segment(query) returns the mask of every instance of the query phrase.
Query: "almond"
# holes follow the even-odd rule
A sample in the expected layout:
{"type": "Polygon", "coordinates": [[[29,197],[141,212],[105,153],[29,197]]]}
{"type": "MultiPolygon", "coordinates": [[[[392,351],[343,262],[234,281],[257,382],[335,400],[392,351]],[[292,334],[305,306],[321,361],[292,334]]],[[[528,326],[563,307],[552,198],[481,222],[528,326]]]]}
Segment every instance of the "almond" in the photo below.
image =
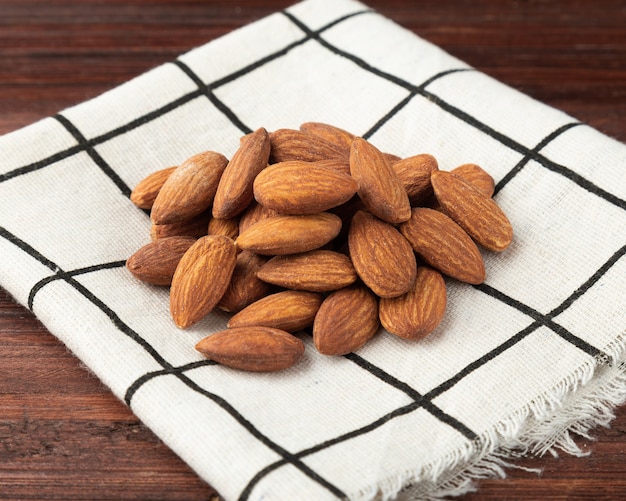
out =
{"type": "Polygon", "coordinates": [[[269,372],[283,370],[295,365],[302,357],[304,353],[304,345],[300,339],[284,331],[274,328],[258,326],[227,329],[213,334],[203,339],[196,344],[196,349],[209,358],[225,366],[237,369],[260,372],[269,372]]]}
{"type": "Polygon", "coordinates": [[[254,253],[250,251],[244,250],[238,253],[234,270],[229,285],[217,306],[224,311],[235,313],[261,298],[269,294],[271,290],[271,285],[257,278],[256,274],[260,267],[267,262],[268,258],[254,253]]]}
{"type": "Polygon", "coordinates": [[[207,228],[210,221],[210,211],[206,211],[187,220],[185,220],[168,224],[151,224],[150,235],[152,240],[174,236],[187,236],[197,238],[207,235],[207,228]]]}
{"type": "Polygon", "coordinates": [[[416,258],[410,244],[395,227],[379,219],[365,211],[359,211],[353,216],[348,235],[349,252],[356,272],[361,279],[378,297],[394,297],[404,294],[410,290],[415,280],[417,271],[416,258]]]}
{"type": "Polygon", "coordinates": [[[280,215],[261,220],[239,235],[236,241],[239,248],[246,249],[264,255],[279,255],[300,253],[319,248],[326,244],[336,237],[341,229],[341,219],[333,214],[323,212],[318,214],[306,215],[280,215]]]}
{"type": "Polygon", "coordinates": [[[313,341],[317,350],[324,355],[344,355],[352,352],[361,347],[375,335],[380,326],[378,314],[378,301],[375,295],[363,285],[353,285],[331,293],[322,303],[318,311],[313,324],[313,341]]]}
{"type": "Polygon", "coordinates": [[[458,280],[472,284],[481,284],[485,278],[485,271],[483,259],[478,248],[474,242],[462,228],[446,215],[438,211],[427,208],[413,208],[410,220],[400,225],[400,231],[404,235],[418,255],[427,263],[444,274],[458,280]]]}
{"type": "Polygon", "coordinates": [[[408,196],[411,206],[422,206],[427,204],[433,196],[433,191],[430,178],[432,173],[438,169],[438,164],[434,156],[427,154],[420,154],[414,156],[408,157],[393,164],[393,168],[400,179],[408,196]]]}
{"type": "Polygon", "coordinates": [[[235,240],[239,233],[239,218],[235,217],[226,219],[220,219],[212,217],[208,224],[207,233],[211,235],[223,235],[235,240]]]}
{"type": "Polygon", "coordinates": [[[381,298],[379,305],[379,315],[381,323],[387,331],[402,338],[414,340],[423,338],[435,330],[441,321],[445,313],[447,298],[445,282],[441,273],[427,266],[419,266],[414,287],[407,293],[401,296],[393,298],[381,298]]]}
{"type": "Polygon", "coordinates": [[[175,324],[180,328],[188,328],[203,318],[216,306],[228,287],[236,262],[236,248],[233,241],[227,237],[219,235],[208,235],[197,240],[187,251],[180,260],[173,277],[170,292],[170,311],[175,324]]]}
{"type": "Polygon", "coordinates": [[[322,295],[312,292],[288,290],[272,294],[258,300],[240,311],[231,318],[228,323],[228,328],[252,326],[263,326],[276,328],[289,332],[295,332],[311,326],[322,301],[322,295]]]}
{"type": "Polygon", "coordinates": [[[177,166],[170,167],[158,170],[148,175],[137,184],[131,193],[130,200],[138,207],[144,209],[151,209],[158,193],[166,180],[177,167],[177,166]]]}
{"type": "Polygon", "coordinates": [[[353,140],[355,139],[355,135],[343,129],[329,124],[318,122],[306,122],[300,125],[300,130],[304,132],[318,137],[334,145],[345,152],[348,156],[353,140]]]}
{"type": "Polygon", "coordinates": [[[228,161],[222,154],[210,150],[193,156],[186,160],[171,173],[161,188],[154,202],[151,213],[151,218],[154,224],[168,224],[187,220],[209,209],[212,205],[219,181],[228,161]]]}
{"type": "Polygon", "coordinates": [[[213,204],[212,213],[215,218],[228,219],[238,215],[249,205],[253,198],[253,182],[255,178],[268,164],[270,151],[270,142],[268,133],[263,127],[243,137],[240,146],[230,160],[220,179],[213,204]]]}
{"type": "Polygon", "coordinates": [[[253,185],[254,197],[260,204],[283,214],[313,214],[324,211],[342,204],[349,200],[357,191],[357,185],[353,178],[336,170],[322,167],[310,162],[291,161],[273,164],[261,172],[256,178],[253,185]]]}
{"type": "Polygon", "coordinates": [[[126,262],[126,267],[135,277],[144,282],[156,285],[170,285],[176,268],[180,260],[186,251],[195,243],[196,239],[191,237],[178,237],[174,236],[153,241],[143,246],[134,253],[126,262]]]}
{"type": "Polygon", "coordinates": [[[486,195],[473,185],[450,172],[439,171],[432,174],[431,180],[436,197],[443,211],[468,233],[477,243],[489,250],[500,252],[510,245],[513,237],[512,227],[507,217],[494,200],[486,195]]]}
{"type": "Polygon", "coordinates": [[[481,167],[479,165],[471,163],[463,164],[451,170],[450,172],[462,178],[466,181],[473,185],[486,195],[488,197],[492,197],[495,189],[495,183],[493,177],[481,167]]]}
{"type": "Polygon", "coordinates": [[[409,220],[411,207],[408,197],[401,180],[383,153],[363,138],[356,138],[352,144],[350,156],[350,164],[351,174],[358,184],[358,193],[363,202],[370,212],[382,220],[394,224],[409,220]]]}
{"type": "Polygon", "coordinates": [[[239,233],[242,233],[255,223],[267,218],[274,216],[279,215],[277,211],[267,208],[253,200],[246,210],[241,215],[239,218],[239,233]]]}
{"type": "Polygon", "coordinates": [[[307,133],[298,130],[285,128],[276,130],[270,133],[271,150],[270,157],[270,163],[275,163],[296,160],[310,162],[314,162],[319,160],[336,159],[347,159],[348,156],[345,151],[333,144],[325,140],[307,133]]]}
{"type": "Polygon", "coordinates": [[[257,277],[266,282],[286,288],[292,289],[319,292],[332,291],[350,285],[356,281],[357,275],[349,258],[345,255],[329,250],[315,250],[304,253],[278,256],[272,258],[258,270],[257,277]]]}

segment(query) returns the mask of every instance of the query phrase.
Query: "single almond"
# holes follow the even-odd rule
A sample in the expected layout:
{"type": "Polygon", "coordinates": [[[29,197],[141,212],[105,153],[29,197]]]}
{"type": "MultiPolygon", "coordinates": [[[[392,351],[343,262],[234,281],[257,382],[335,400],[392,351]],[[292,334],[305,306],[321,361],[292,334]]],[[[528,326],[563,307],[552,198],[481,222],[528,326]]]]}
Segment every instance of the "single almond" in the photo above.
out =
{"type": "Polygon", "coordinates": [[[285,128],[278,129],[270,133],[271,150],[270,155],[270,163],[275,163],[296,160],[310,162],[314,162],[319,160],[336,159],[347,159],[348,156],[344,150],[329,142],[321,138],[299,130],[285,128]]]}
{"type": "Polygon", "coordinates": [[[215,218],[226,219],[239,215],[250,203],[253,198],[253,184],[255,177],[268,165],[270,150],[270,141],[268,132],[264,128],[260,128],[248,135],[241,142],[240,146],[230,160],[221,177],[213,203],[212,213],[215,218]]]}
{"type": "Polygon", "coordinates": [[[273,257],[258,270],[257,277],[266,282],[288,289],[321,292],[336,290],[354,283],[358,277],[348,256],[329,250],[313,250],[306,253],[277,256],[273,257]]]}
{"type": "Polygon", "coordinates": [[[234,270],[229,285],[217,306],[224,311],[235,313],[270,293],[272,286],[268,283],[258,279],[256,275],[261,266],[267,262],[268,258],[254,253],[250,251],[244,250],[238,253],[234,270]]]}
{"type": "Polygon", "coordinates": [[[382,326],[389,332],[402,338],[414,340],[423,338],[434,331],[443,318],[446,308],[447,298],[445,282],[441,273],[434,269],[426,266],[419,266],[415,283],[409,292],[401,296],[393,298],[381,298],[379,305],[379,315],[382,326]]]}
{"type": "Polygon", "coordinates": [[[476,187],[488,197],[492,197],[495,189],[495,183],[493,177],[479,165],[472,163],[467,163],[458,166],[450,171],[453,174],[457,175],[476,187]]]}
{"type": "Polygon", "coordinates": [[[358,194],[369,211],[376,216],[384,221],[394,224],[400,223],[409,219],[411,209],[409,199],[401,180],[384,154],[369,142],[362,138],[356,138],[352,144],[350,156],[350,164],[351,174],[358,184],[358,194]]]}
{"type": "Polygon", "coordinates": [[[322,247],[336,237],[341,229],[341,219],[333,214],[322,212],[317,214],[307,215],[280,215],[261,220],[239,235],[236,242],[240,249],[247,249],[262,255],[278,255],[302,253],[322,247]]]}
{"type": "Polygon", "coordinates": [[[404,294],[410,290],[415,280],[417,271],[416,258],[410,244],[394,226],[379,219],[366,211],[358,211],[352,219],[348,235],[348,243],[350,256],[357,274],[366,285],[379,297],[394,297],[404,294]]]}
{"type": "Polygon", "coordinates": [[[433,196],[433,191],[430,179],[432,172],[438,170],[438,163],[434,156],[427,154],[418,154],[401,160],[393,164],[393,169],[400,178],[409,199],[411,206],[422,206],[427,204],[433,196]]]}
{"type": "Polygon", "coordinates": [[[166,180],[177,167],[176,165],[155,171],[144,178],[139,182],[131,192],[130,199],[136,206],[142,209],[151,209],[158,193],[166,180]]]}
{"type": "Polygon", "coordinates": [[[263,326],[252,326],[228,329],[209,335],[196,344],[196,349],[207,357],[225,366],[237,369],[259,372],[272,372],[286,369],[296,364],[302,357],[304,353],[304,345],[300,339],[282,330],[263,326]]]}
{"type": "Polygon", "coordinates": [[[235,217],[230,218],[226,219],[220,219],[212,217],[208,223],[207,234],[214,235],[223,235],[235,240],[239,233],[239,218],[235,217]]]}
{"type": "Polygon", "coordinates": [[[322,295],[313,292],[289,290],[275,293],[260,299],[244,308],[233,316],[228,323],[228,328],[252,326],[263,326],[276,328],[289,332],[296,332],[312,325],[313,321],[322,301],[322,295]]]}
{"type": "Polygon", "coordinates": [[[510,246],[513,236],[513,232],[511,224],[504,213],[495,201],[470,183],[449,172],[439,171],[432,174],[431,179],[436,198],[444,212],[460,226],[479,244],[489,250],[499,252],[510,246]]]}
{"type": "Polygon", "coordinates": [[[410,220],[400,225],[400,231],[410,243],[414,251],[427,263],[444,274],[458,280],[472,284],[481,284],[485,278],[485,271],[483,259],[477,246],[467,233],[456,223],[450,218],[441,212],[428,208],[413,208],[410,220]]]}
{"type": "Polygon", "coordinates": [[[256,178],[253,185],[254,197],[259,203],[282,214],[313,214],[327,210],[347,202],[357,191],[357,184],[351,177],[336,170],[325,168],[310,162],[294,161],[273,164],[262,171],[256,178]]]}
{"type": "Polygon", "coordinates": [[[300,125],[300,130],[306,133],[319,137],[345,151],[348,156],[351,146],[351,145],[356,136],[348,131],[332,125],[320,122],[305,122],[300,125]]]}
{"type": "Polygon", "coordinates": [[[174,236],[187,236],[197,238],[207,235],[207,228],[211,218],[210,211],[206,211],[187,220],[183,220],[178,222],[167,224],[151,224],[150,234],[151,240],[157,240],[163,238],[174,236]]]}
{"type": "Polygon", "coordinates": [[[180,328],[188,328],[206,316],[217,304],[225,292],[230,282],[236,261],[236,248],[232,239],[219,235],[208,235],[197,240],[186,252],[181,259],[175,271],[170,288],[170,311],[175,324],[180,328]]]}
{"type": "Polygon", "coordinates": [[[239,233],[243,233],[245,231],[251,226],[263,219],[279,215],[277,211],[266,207],[253,200],[243,213],[239,216],[239,233]]]}
{"type": "Polygon", "coordinates": [[[127,269],[138,279],[144,282],[156,285],[170,285],[176,268],[180,260],[186,251],[195,243],[196,239],[191,237],[178,237],[174,236],[153,241],[143,246],[134,253],[126,262],[127,269]]]}
{"type": "Polygon", "coordinates": [[[172,172],[162,186],[154,202],[151,212],[151,219],[154,224],[165,224],[174,223],[190,219],[202,213],[211,207],[216,193],[219,181],[228,161],[222,154],[211,151],[207,151],[192,156],[186,160],[172,172]]]}
{"type": "Polygon", "coordinates": [[[357,284],[332,292],[322,303],[318,311],[313,324],[313,341],[316,348],[322,355],[344,355],[352,352],[360,348],[374,336],[380,327],[378,312],[378,299],[367,287],[357,284]]]}

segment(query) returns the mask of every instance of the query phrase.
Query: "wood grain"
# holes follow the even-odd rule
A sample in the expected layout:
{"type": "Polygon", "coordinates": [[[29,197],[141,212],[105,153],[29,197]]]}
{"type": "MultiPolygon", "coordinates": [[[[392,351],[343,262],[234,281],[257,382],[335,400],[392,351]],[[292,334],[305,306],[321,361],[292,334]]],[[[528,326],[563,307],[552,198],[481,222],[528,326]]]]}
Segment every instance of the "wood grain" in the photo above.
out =
{"type": "MultiPolygon", "coordinates": [[[[4,290],[0,290],[0,499],[121,499],[210,500],[217,494],[166,447],[24,308],[16,304],[4,290]]],[[[12,131],[99,94],[190,49],[293,3],[288,1],[118,0],[60,1],[0,0],[0,133],[12,131]]],[[[529,1],[375,0],[368,5],[485,73],[563,111],[626,143],[626,5],[623,0],[529,1]]],[[[597,430],[594,442],[580,441],[589,457],[527,458],[518,462],[522,466],[543,468],[542,475],[510,469],[508,479],[480,481],[478,493],[462,496],[461,500],[618,499],[626,497],[626,409],[620,408],[610,428],[597,430]]]]}

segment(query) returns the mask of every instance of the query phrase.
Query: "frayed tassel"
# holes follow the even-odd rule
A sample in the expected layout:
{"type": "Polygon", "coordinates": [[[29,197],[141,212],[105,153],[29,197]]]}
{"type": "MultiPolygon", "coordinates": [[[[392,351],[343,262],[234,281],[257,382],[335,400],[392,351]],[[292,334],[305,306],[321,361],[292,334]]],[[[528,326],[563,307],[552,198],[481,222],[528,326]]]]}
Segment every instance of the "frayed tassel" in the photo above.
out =
{"type": "Polygon", "coordinates": [[[575,441],[574,436],[592,441],[589,431],[600,426],[607,427],[614,417],[614,409],[626,401],[626,363],[619,359],[626,346],[625,340],[620,340],[606,350],[610,360],[595,360],[581,367],[558,385],[540,396],[489,432],[484,434],[472,443],[421,469],[406,471],[350,496],[351,501],[430,501],[452,498],[475,491],[474,481],[490,478],[506,478],[506,469],[517,468],[540,474],[542,469],[526,468],[517,465],[512,461],[526,455],[542,456],[548,453],[557,456],[560,451],[577,456],[585,456],[590,453],[583,451],[575,441]]]}

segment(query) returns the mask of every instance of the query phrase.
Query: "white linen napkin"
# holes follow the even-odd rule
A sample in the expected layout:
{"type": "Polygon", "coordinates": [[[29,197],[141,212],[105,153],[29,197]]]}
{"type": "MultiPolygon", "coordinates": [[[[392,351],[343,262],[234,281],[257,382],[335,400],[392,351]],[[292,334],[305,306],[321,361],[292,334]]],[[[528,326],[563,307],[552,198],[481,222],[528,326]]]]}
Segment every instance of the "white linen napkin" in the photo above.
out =
{"type": "Polygon", "coordinates": [[[474,479],[499,473],[519,453],[541,453],[556,447],[577,453],[571,435],[610,421],[613,408],[625,400],[626,266],[626,147],[572,118],[486,76],[354,0],[306,0],[186,53],[100,96],[0,138],[0,284],[29,309],[152,430],[227,500],[423,499],[466,492],[474,479]],[[138,283],[124,267],[125,260],[149,240],[150,218],[129,201],[130,190],[150,172],[179,163],[199,151],[212,150],[231,156],[244,133],[257,129],[296,128],[307,120],[330,123],[367,138],[380,149],[403,156],[430,152],[444,170],[472,161],[495,176],[497,201],[511,220],[516,235],[510,248],[499,254],[484,252],[488,279],[479,287],[448,281],[448,309],[436,332],[420,342],[407,342],[382,331],[358,352],[338,358],[318,354],[307,336],[304,360],[289,370],[267,374],[240,372],[208,361],[193,348],[198,340],[224,327],[229,316],[218,311],[186,331],[177,329],[169,316],[167,289],[138,283]]]}

